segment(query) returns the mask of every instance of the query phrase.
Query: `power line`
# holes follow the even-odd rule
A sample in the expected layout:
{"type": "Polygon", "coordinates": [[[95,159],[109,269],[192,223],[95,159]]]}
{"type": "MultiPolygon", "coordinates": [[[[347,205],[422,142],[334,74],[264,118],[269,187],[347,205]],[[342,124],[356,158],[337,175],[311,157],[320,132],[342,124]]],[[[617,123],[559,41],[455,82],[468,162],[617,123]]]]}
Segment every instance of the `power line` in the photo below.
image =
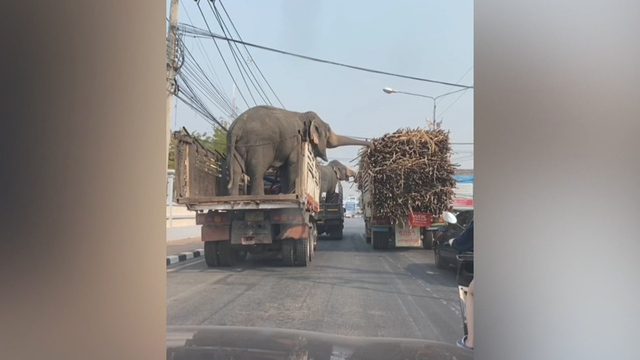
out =
{"type": "Polygon", "coordinates": [[[352,69],[367,72],[419,81],[439,84],[468,89],[473,89],[473,86],[469,86],[434,80],[399,74],[393,73],[372,69],[326,60],[293,53],[247,42],[233,39],[215,34],[210,31],[210,28],[208,34],[205,30],[192,27],[191,34],[195,37],[199,36],[204,37],[210,37],[216,39],[234,42],[248,46],[282,54],[300,58],[308,60],[352,69]]]}
{"type": "MultiPolygon", "coordinates": [[[[473,69],[474,65],[472,65],[461,77],[456,83],[460,83],[468,73],[473,69]]],[[[454,87],[450,87],[446,92],[446,93],[450,92],[453,88],[454,87]]],[[[444,100],[444,97],[439,99],[438,104],[443,98],[444,100]]]]}
{"type": "MultiPolygon", "coordinates": [[[[267,85],[278,101],[282,107],[283,108],[285,108],[282,102],[275,92],[255,61],[253,63],[261,76],[267,85]]],[[[236,34],[241,41],[243,41],[243,40],[238,31],[234,23],[228,13],[224,5],[221,0],[218,0],[223,10],[229,19],[231,25],[236,33],[236,34]]],[[[251,59],[253,59],[253,57],[249,51],[248,47],[245,45],[243,45],[248,54],[251,59]]]]}
{"type": "MultiPolygon", "coordinates": [[[[183,60],[179,68],[178,75],[179,84],[184,84],[184,90],[180,91],[175,95],[182,101],[207,120],[212,125],[216,125],[226,131],[225,126],[216,119],[211,112],[197,94],[192,84],[198,85],[202,89],[205,96],[213,96],[216,92],[217,88],[208,78],[205,73],[204,78],[209,80],[209,84],[213,87],[214,91],[210,91],[207,87],[206,81],[199,77],[196,70],[192,69],[189,61],[192,56],[189,50],[184,45],[182,39],[178,38],[179,48],[183,56],[183,60]]],[[[220,101],[213,98],[208,98],[224,112],[220,105],[228,105],[224,101],[220,101]]],[[[204,73],[201,68],[196,62],[197,68],[204,73]]]]}
{"type": "Polygon", "coordinates": [[[441,121],[443,116],[459,99],[466,94],[467,90],[464,90],[446,109],[441,113],[439,118],[441,121]]]}
{"type": "MultiPolygon", "coordinates": [[[[257,105],[256,100],[245,78],[243,70],[244,70],[244,65],[242,61],[238,62],[238,56],[234,50],[231,42],[228,42],[228,45],[233,58],[239,71],[241,77],[255,105],[257,105]]],[[[211,4],[211,2],[207,2],[217,21],[223,33],[226,36],[225,26],[223,24],[216,11],[211,4]]]]}
{"type": "MultiPolygon", "coordinates": [[[[250,107],[246,99],[240,90],[231,71],[230,70],[228,65],[219,47],[215,41],[214,42],[214,43],[219,53],[228,72],[240,95],[245,103],[246,107],[250,107]]],[[[199,1],[197,4],[200,12],[210,33],[212,33],[209,25],[207,20],[200,6],[200,5],[199,1]]]]}
{"type": "MultiPolygon", "coordinates": [[[[195,83],[199,85],[205,96],[209,96],[211,101],[223,112],[229,111],[232,107],[224,95],[208,77],[204,71],[197,62],[189,49],[185,45],[181,38],[179,40],[180,48],[184,57],[183,63],[182,63],[178,72],[179,78],[186,83],[189,83],[189,77],[193,79],[195,83]],[[196,69],[191,68],[192,61],[195,65],[196,69]],[[207,88],[207,81],[211,88],[207,88]],[[201,74],[199,77],[198,70],[201,74]],[[217,96],[218,99],[213,98],[217,96]]],[[[190,97],[200,99],[195,93],[190,97]]],[[[216,122],[215,118],[211,114],[211,118],[216,122]]],[[[190,86],[189,89],[193,89],[190,86]]]]}
{"type": "MultiPolygon", "coordinates": [[[[217,85],[221,87],[222,87],[222,83],[217,73],[212,65],[213,63],[208,53],[204,47],[200,38],[197,42],[202,53],[206,58],[208,60],[207,64],[218,82],[217,85]]],[[[186,7],[185,5],[184,7],[184,2],[179,3],[181,4],[186,15],[189,20],[192,24],[194,23],[186,7]]]]}
{"type": "MultiPolygon", "coordinates": [[[[237,43],[233,43],[242,61],[241,60],[242,67],[247,74],[249,78],[249,80],[257,91],[262,100],[270,105],[273,105],[270,100],[268,96],[260,84],[257,78],[251,69],[249,63],[245,64],[246,60],[243,55],[237,43]]],[[[213,5],[209,4],[221,27],[225,36],[232,37],[231,32],[225,22],[215,4],[213,5]]],[[[229,46],[234,56],[236,56],[235,52],[234,52],[230,41],[229,46]]]]}

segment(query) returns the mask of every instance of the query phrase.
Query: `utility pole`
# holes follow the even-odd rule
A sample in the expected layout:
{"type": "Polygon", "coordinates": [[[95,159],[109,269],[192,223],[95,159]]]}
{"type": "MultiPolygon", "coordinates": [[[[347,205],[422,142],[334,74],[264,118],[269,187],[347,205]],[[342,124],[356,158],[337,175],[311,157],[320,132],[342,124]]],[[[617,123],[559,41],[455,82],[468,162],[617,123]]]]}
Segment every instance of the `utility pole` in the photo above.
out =
{"type": "Polygon", "coordinates": [[[167,84],[166,107],[166,146],[165,163],[168,170],[168,166],[171,137],[171,122],[173,114],[174,95],[176,88],[176,84],[175,79],[178,66],[177,61],[177,34],[178,22],[179,0],[171,0],[169,20],[166,67],[167,69],[167,84]]]}

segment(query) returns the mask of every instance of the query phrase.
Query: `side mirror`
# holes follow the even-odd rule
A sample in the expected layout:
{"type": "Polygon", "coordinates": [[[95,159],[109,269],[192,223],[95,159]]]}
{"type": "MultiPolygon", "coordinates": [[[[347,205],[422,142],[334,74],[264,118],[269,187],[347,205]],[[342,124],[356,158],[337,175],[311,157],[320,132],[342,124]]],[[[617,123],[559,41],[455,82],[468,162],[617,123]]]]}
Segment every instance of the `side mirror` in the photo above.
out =
{"type": "Polygon", "coordinates": [[[457,222],[457,218],[453,213],[446,211],[443,214],[443,219],[448,223],[452,224],[456,224],[457,222]]]}

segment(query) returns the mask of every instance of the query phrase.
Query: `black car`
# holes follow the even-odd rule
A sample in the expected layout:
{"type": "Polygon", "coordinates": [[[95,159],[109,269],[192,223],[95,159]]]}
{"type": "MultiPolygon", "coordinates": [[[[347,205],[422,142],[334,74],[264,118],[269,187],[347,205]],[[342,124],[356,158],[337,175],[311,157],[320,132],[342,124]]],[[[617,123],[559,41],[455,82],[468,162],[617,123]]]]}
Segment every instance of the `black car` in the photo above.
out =
{"type": "Polygon", "coordinates": [[[447,224],[443,230],[439,232],[434,242],[434,258],[436,267],[443,269],[448,269],[451,265],[456,266],[457,264],[457,259],[456,257],[459,253],[451,247],[448,243],[450,239],[455,238],[460,235],[473,219],[473,210],[466,210],[464,211],[456,212],[457,224],[447,224]]]}

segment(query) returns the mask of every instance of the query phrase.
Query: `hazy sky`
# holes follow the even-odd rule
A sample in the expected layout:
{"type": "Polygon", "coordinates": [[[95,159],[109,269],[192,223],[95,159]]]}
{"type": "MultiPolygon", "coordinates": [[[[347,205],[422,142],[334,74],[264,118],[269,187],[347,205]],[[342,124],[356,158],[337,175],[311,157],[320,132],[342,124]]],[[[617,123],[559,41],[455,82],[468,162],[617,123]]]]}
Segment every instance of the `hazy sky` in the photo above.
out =
{"type": "MultiPolygon", "coordinates": [[[[222,0],[224,5],[244,41],[287,51],[347,64],[442,81],[473,86],[473,2],[466,0],[401,0],[378,2],[359,0],[344,1],[260,0],[222,0]]],[[[376,137],[401,128],[426,126],[425,118],[432,118],[433,100],[408,95],[383,93],[381,88],[388,87],[404,91],[435,96],[457,89],[446,86],[362,72],[309,61],[249,47],[252,57],[287,109],[299,111],[315,111],[339,134],[363,137],[376,137]]],[[[442,126],[451,131],[453,142],[473,142],[473,89],[442,98],[438,102],[437,118],[443,120],[442,126]]],[[[228,98],[232,98],[232,81],[211,39],[187,39],[186,44],[210,77],[219,80],[228,98]],[[208,56],[203,55],[200,45],[205,48],[208,56]]],[[[178,100],[174,128],[185,126],[188,130],[211,131],[211,125],[178,100]]],[[[206,30],[206,25],[195,1],[181,0],[179,20],[206,30]]],[[[226,43],[217,41],[245,97],[253,105],[226,43]]],[[[345,147],[328,150],[329,160],[336,159],[346,164],[357,155],[358,147],[345,147]]],[[[458,154],[453,158],[465,168],[473,168],[473,146],[453,146],[458,154]]],[[[200,6],[213,33],[222,33],[207,0],[200,0],[200,6]]],[[[210,108],[217,117],[229,118],[210,103],[210,108]]],[[[238,95],[239,113],[248,108],[238,95]]],[[[272,101],[277,104],[275,96],[262,84],[272,101]]],[[[344,189],[353,194],[348,185],[344,189]]],[[[216,4],[224,17],[221,6],[216,4]]]]}

